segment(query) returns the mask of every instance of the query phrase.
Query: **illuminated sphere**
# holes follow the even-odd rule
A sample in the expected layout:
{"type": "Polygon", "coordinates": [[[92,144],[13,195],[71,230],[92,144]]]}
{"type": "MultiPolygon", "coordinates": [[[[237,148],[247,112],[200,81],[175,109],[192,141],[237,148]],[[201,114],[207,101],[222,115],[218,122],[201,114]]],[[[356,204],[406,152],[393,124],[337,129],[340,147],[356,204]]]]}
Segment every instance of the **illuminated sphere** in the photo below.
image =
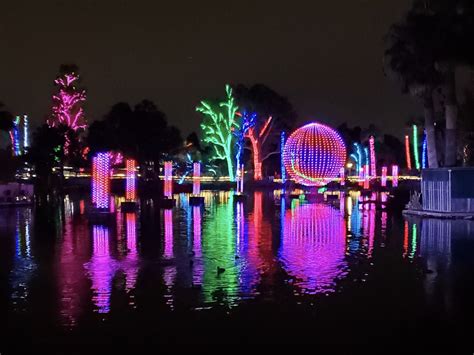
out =
{"type": "Polygon", "coordinates": [[[331,128],[325,125],[317,123],[310,123],[294,131],[288,138],[285,144],[283,152],[283,159],[284,165],[290,176],[298,183],[308,186],[321,186],[325,185],[333,179],[338,177],[342,167],[343,169],[346,159],[346,150],[344,142],[337,132],[331,128]]]}

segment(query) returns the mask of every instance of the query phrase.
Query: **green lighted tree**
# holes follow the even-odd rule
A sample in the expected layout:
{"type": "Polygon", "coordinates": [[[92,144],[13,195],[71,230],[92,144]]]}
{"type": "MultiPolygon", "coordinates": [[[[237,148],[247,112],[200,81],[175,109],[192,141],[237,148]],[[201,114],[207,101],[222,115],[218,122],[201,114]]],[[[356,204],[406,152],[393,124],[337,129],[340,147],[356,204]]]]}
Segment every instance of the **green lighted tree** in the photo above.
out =
{"type": "Polygon", "coordinates": [[[203,141],[211,145],[215,154],[210,158],[213,160],[226,160],[228,174],[231,181],[235,180],[234,159],[233,151],[235,144],[235,137],[233,134],[233,130],[239,127],[236,121],[238,107],[235,103],[231,87],[226,84],[226,100],[216,104],[208,101],[201,101],[200,105],[196,107],[197,111],[202,113],[204,117],[201,127],[203,132],[203,141]]]}

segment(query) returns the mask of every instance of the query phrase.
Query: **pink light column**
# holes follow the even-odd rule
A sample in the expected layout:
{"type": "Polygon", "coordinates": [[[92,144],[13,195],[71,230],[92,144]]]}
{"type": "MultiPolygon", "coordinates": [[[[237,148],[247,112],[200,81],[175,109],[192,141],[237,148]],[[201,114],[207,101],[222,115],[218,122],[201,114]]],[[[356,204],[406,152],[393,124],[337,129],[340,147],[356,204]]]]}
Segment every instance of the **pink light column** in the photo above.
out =
{"type": "Polygon", "coordinates": [[[376,171],[376,166],[375,147],[375,141],[374,136],[370,136],[369,140],[370,158],[370,174],[372,178],[375,178],[377,176],[376,171]]]}
{"type": "Polygon", "coordinates": [[[398,165],[393,165],[392,168],[392,187],[397,187],[398,185],[399,168],[398,165]]]}
{"type": "Polygon", "coordinates": [[[381,170],[382,171],[381,180],[381,186],[385,187],[387,184],[387,167],[385,166],[383,166],[381,170]]]}
{"type": "Polygon", "coordinates": [[[340,185],[343,186],[345,185],[345,169],[343,166],[340,170],[340,185]]]}
{"type": "Polygon", "coordinates": [[[168,161],[164,163],[164,196],[167,198],[172,198],[172,182],[173,184],[172,178],[173,180],[172,171],[172,161],[168,161]]]}
{"type": "Polygon", "coordinates": [[[201,164],[198,162],[194,162],[193,165],[193,195],[196,196],[200,195],[200,186],[201,168],[201,164]]]}
{"type": "Polygon", "coordinates": [[[126,200],[132,202],[136,201],[136,163],[134,159],[127,159],[126,162],[126,200]]]}
{"type": "Polygon", "coordinates": [[[107,152],[97,153],[97,155],[93,158],[92,175],[92,200],[96,208],[101,209],[108,210],[110,206],[110,202],[109,198],[110,192],[110,157],[107,152]]]}
{"type": "Polygon", "coordinates": [[[364,177],[363,188],[365,189],[369,189],[370,187],[370,180],[369,165],[364,165],[364,177]]]}

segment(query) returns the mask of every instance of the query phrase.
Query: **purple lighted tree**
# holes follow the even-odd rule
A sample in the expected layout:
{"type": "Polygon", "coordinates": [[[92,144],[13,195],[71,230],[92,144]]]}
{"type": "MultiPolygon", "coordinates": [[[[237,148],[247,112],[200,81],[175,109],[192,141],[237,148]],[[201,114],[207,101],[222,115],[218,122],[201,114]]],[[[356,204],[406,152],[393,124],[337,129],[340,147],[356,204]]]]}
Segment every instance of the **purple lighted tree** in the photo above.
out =
{"type": "Polygon", "coordinates": [[[48,126],[55,127],[62,125],[66,126],[74,131],[85,128],[87,124],[84,115],[82,104],[86,98],[86,93],[84,89],[80,89],[75,86],[79,80],[79,76],[77,73],[78,67],[75,65],[61,65],[60,70],[60,74],[54,82],[58,88],[58,92],[53,95],[53,101],[52,114],[48,121],[48,126]]]}

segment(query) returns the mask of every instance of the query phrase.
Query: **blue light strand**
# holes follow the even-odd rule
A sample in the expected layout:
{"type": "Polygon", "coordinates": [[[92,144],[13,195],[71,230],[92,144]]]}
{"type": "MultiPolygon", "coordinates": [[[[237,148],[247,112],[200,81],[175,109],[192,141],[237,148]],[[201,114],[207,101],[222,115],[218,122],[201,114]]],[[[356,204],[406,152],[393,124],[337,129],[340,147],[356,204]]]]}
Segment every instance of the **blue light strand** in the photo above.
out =
{"type": "Polygon", "coordinates": [[[245,109],[242,114],[242,118],[239,129],[237,129],[234,133],[237,139],[236,140],[236,166],[239,167],[241,166],[242,152],[243,152],[245,135],[249,129],[255,126],[257,117],[257,114],[254,112],[249,114],[245,109]]]}
{"type": "Polygon", "coordinates": [[[281,160],[280,158],[281,170],[281,179],[283,184],[285,184],[286,180],[286,170],[285,168],[283,156],[284,156],[283,151],[284,151],[285,141],[286,136],[284,131],[281,132],[280,150],[280,154],[281,160]]]}
{"type": "Polygon", "coordinates": [[[427,140],[426,129],[424,132],[422,147],[422,168],[425,169],[427,168],[427,140]]]}

